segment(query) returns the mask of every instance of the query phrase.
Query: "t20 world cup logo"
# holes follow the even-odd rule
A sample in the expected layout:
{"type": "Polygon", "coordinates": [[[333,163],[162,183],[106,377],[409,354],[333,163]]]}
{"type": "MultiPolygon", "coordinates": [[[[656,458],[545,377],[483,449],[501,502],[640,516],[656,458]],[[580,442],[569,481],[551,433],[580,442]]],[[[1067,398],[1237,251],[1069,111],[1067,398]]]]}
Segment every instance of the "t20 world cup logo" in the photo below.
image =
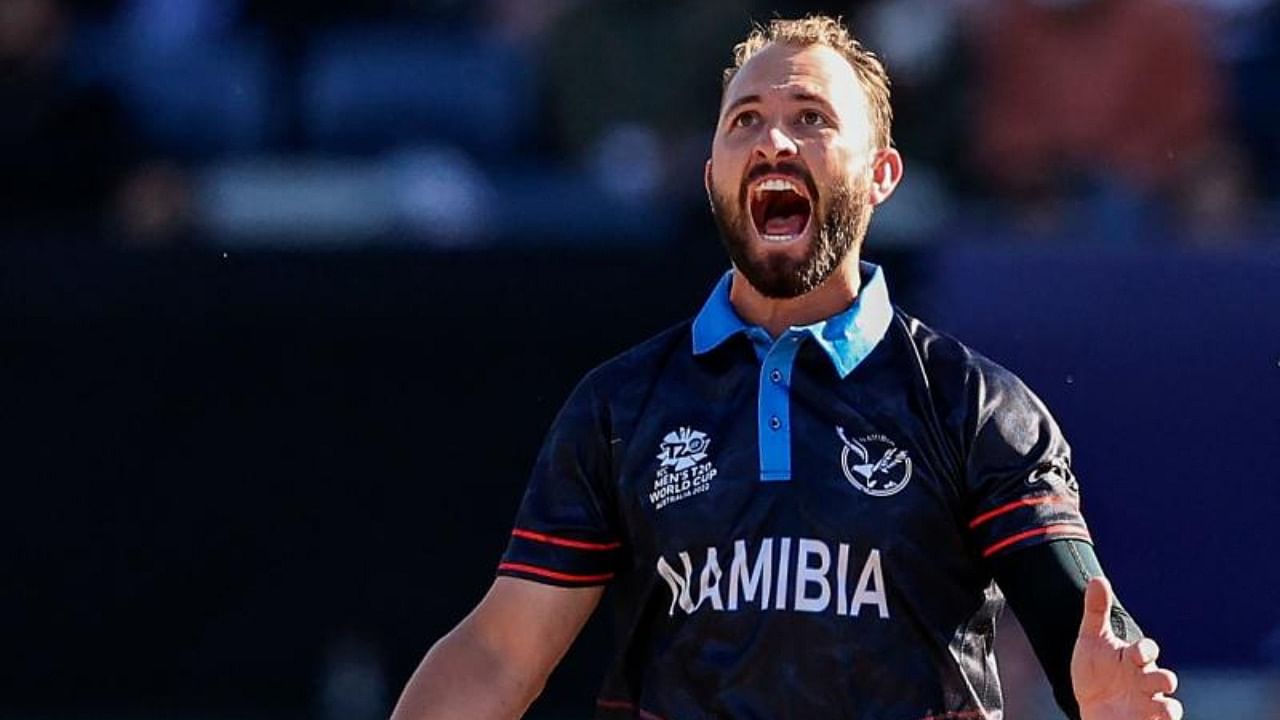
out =
{"type": "Polygon", "coordinates": [[[907,452],[898,448],[892,440],[880,434],[873,434],[855,439],[848,435],[842,427],[837,426],[836,431],[843,444],[841,455],[842,470],[848,481],[857,489],[869,495],[883,497],[899,493],[908,483],[912,474],[912,462],[907,452]]]}
{"type": "Polygon", "coordinates": [[[683,427],[669,433],[663,438],[657,458],[661,463],[660,467],[680,471],[697,465],[707,457],[707,451],[710,441],[706,434],[688,427],[683,427]]]}

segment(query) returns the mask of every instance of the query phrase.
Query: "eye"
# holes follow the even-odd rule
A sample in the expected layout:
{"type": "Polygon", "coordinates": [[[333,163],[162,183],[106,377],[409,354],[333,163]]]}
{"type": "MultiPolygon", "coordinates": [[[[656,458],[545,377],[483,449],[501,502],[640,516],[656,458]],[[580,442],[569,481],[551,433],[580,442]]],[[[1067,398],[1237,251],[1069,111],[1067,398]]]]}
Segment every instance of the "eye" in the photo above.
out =
{"type": "Polygon", "coordinates": [[[805,110],[800,113],[799,118],[800,125],[811,126],[817,127],[829,125],[827,118],[821,113],[815,110],[805,110]]]}
{"type": "Polygon", "coordinates": [[[731,127],[738,128],[744,128],[754,126],[759,121],[759,115],[754,111],[746,111],[735,116],[731,122],[731,127]]]}

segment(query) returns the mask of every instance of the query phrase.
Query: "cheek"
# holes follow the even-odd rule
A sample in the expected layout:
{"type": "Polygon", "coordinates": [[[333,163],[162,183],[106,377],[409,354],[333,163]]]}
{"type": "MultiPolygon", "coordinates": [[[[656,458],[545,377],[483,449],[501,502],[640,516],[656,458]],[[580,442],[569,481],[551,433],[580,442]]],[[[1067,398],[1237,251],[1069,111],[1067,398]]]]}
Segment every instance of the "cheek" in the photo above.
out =
{"type": "Polygon", "coordinates": [[[715,138],[712,147],[712,161],[719,164],[723,168],[733,168],[740,167],[745,160],[749,157],[753,144],[748,134],[743,131],[729,136],[720,135],[715,138]]]}
{"type": "Polygon", "coordinates": [[[737,194],[741,178],[741,170],[737,163],[731,158],[722,153],[713,153],[710,180],[713,189],[718,193],[727,197],[733,197],[737,194]]]}
{"type": "Polygon", "coordinates": [[[828,148],[824,150],[816,150],[812,156],[806,158],[807,164],[819,188],[827,188],[838,182],[848,184],[856,187],[863,173],[867,171],[866,167],[859,163],[856,155],[839,148],[828,148]]]}

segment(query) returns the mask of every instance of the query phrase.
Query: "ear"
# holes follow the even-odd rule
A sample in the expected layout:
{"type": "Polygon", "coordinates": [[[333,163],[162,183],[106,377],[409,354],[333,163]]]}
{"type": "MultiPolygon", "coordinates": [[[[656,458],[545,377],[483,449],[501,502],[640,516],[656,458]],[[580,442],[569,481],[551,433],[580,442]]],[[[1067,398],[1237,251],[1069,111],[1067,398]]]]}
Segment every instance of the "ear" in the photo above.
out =
{"type": "Polygon", "coordinates": [[[708,198],[710,198],[712,194],[712,163],[711,159],[708,159],[705,164],[704,169],[704,185],[708,198]]]}
{"type": "Polygon", "coordinates": [[[884,202],[891,196],[903,177],[903,158],[895,148],[890,147],[876,152],[871,166],[872,176],[870,188],[870,202],[873,206],[877,206],[884,202]]]}

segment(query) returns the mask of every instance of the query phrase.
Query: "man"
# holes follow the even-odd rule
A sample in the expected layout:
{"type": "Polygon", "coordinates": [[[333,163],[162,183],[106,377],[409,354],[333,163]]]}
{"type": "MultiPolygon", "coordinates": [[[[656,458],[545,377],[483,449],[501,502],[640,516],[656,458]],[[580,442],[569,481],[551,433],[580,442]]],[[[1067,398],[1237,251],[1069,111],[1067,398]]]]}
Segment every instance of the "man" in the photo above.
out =
{"type": "MultiPolygon", "coordinates": [[[[1220,141],[1226,90],[1205,25],[1193,4],[1171,0],[997,0],[975,12],[972,24],[976,66],[975,159],[984,179],[1006,199],[1014,200],[1023,223],[1045,229],[1070,227],[1062,208],[1092,200],[1094,239],[1131,243],[1132,223],[1123,217],[1145,217],[1163,205],[1204,192],[1209,166],[1223,178],[1230,168],[1213,149],[1220,141]]],[[[1076,209],[1072,217],[1091,211],[1076,209]]]]}
{"type": "Polygon", "coordinates": [[[1011,374],[890,306],[883,272],[858,260],[872,208],[888,199],[902,176],[902,159],[891,146],[887,79],[879,62],[829,17],[775,21],[738,46],[726,83],[705,185],[733,265],[697,316],[590,372],[561,410],[537,463],[495,583],[475,611],[431,649],[405,690],[393,719],[520,717],[609,585],[614,588],[619,646],[598,702],[596,718],[946,720],[1001,717],[1001,696],[991,646],[994,621],[1008,594],[1068,712],[1086,720],[1140,720],[1181,718],[1173,674],[1155,666],[1157,648],[1118,610],[1091,549],[1064,440],[1043,405],[1011,374]]]}

